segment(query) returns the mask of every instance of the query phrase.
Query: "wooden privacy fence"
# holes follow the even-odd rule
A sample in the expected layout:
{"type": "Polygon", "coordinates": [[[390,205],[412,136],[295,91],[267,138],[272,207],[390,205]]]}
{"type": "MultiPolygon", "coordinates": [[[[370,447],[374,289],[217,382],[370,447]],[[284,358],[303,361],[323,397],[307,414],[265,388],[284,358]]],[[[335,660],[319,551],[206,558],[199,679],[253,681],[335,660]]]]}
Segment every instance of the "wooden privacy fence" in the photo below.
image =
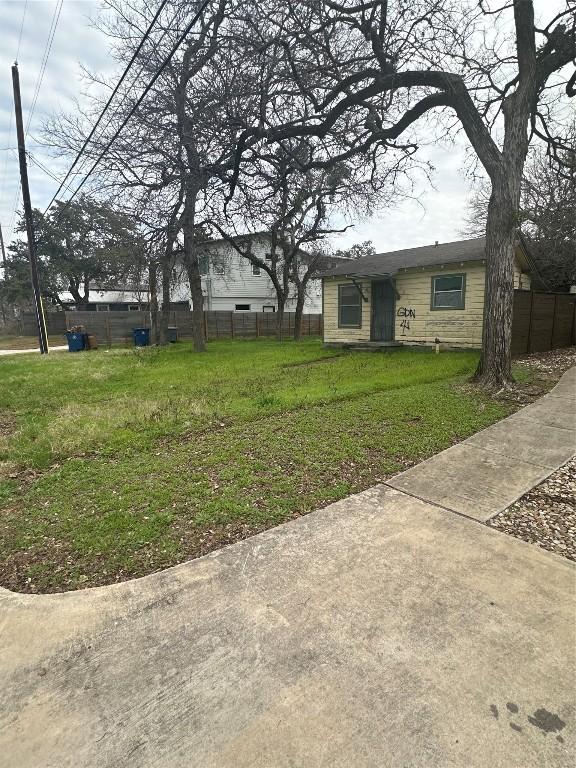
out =
{"type": "MultiPolygon", "coordinates": [[[[32,336],[36,337],[38,332],[36,316],[35,313],[25,312],[18,318],[12,319],[1,327],[0,331],[0,335],[32,336]]],[[[48,335],[57,335],[64,334],[67,328],[65,314],[64,312],[46,312],[45,315],[48,335]]]]}
{"type": "Polygon", "coordinates": [[[518,355],[570,346],[576,343],[576,294],[541,293],[517,290],[514,296],[512,335],[512,355],[518,355]]]}
{"type": "MultiPolygon", "coordinates": [[[[145,311],[73,311],[58,314],[65,315],[65,327],[83,326],[87,332],[95,335],[99,344],[109,346],[131,344],[133,328],[150,328],[150,313],[145,311]]],[[[275,313],[239,312],[221,311],[204,311],[204,324],[207,340],[214,340],[220,338],[247,338],[270,337],[276,334],[277,317],[275,313]]],[[[177,327],[179,338],[183,340],[192,339],[192,315],[191,311],[170,311],[169,325],[177,327]]],[[[318,314],[305,314],[302,318],[302,336],[317,336],[322,334],[322,316],[318,314]]],[[[294,313],[285,313],[283,325],[284,334],[288,337],[292,335],[294,328],[294,313]]]]}

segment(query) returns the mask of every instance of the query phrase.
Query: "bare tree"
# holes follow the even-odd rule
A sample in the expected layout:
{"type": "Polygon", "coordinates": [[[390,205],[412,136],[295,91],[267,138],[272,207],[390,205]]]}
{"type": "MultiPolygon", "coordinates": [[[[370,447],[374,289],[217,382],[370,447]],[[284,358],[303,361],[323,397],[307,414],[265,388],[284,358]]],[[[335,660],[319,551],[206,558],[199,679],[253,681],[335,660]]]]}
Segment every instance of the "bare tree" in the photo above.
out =
{"type": "MultiPolygon", "coordinates": [[[[147,82],[159,70],[195,11],[201,10],[197,23],[161,73],[147,97],[134,113],[100,163],[97,184],[122,195],[125,207],[129,206],[127,192],[136,198],[138,215],[144,217],[142,201],[158,211],[161,204],[165,206],[163,275],[161,281],[163,292],[168,290],[168,273],[180,231],[183,236],[183,261],[188,277],[192,299],[194,350],[205,350],[202,289],[197,248],[197,233],[203,217],[203,207],[228,167],[234,151],[238,127],[252,123],[250,117],[258,108],[260,94],[256,86],[257,74],[243,51],[246,5],[238,0],[212,0],[207,4],[175,0],[165,7],[147,44],[142,47],[133,66],[136,76],[133,81],[126,80],[101,134],[90,142],[87,152],[89,158],[97,157],[133,106],[140,93],[140,82],[147,82]]],[[[154,13],[144,0],[106,0],[103,11],[96,22],[110,39],[114,58],[122,67],[131,59],[154,13]]],[[[48,127],[49,140],[62,151],[69,153],[78,149],[105,100],[101,89],[87,90],[91,100],[87,114],[58,115],[48,127]]],[[[107,84],[106,79],[95,73],[85,73],[89,86],[107,84]]],[[[167,330],[164,314],[160,328],[167,330]]],[[[170,305],[165,293],[162,306],[170,305]]]]}
{"type": "MultiPolygon", "coordinates": [[[[277,308],[277,335],[282,339],[284,314],[287,301],[294,295],[295,303],[294,338],[300,338],[303,312],[309,284],[328,263],[328,247],[321,245],[328,236],[346,231],[353,219],[372,213],[376,206],[389,205],[406,193],[399,186],[391,184],[391,176],[397,181],[409,169],[397,166],[376,168],[368,157],[358,156],[353,162],[331,161],[328,141],[308,137],[287,139],[279,143],[260,147],[243,164],[233,198],[228,204],[229,222],[239,222],[244,231],[265,231],[270,239],[270,250],[265,260],[252,248],[250,242],[233,236],[228,225],[218,223],[217,214],[212,222],[221,235],[231,241],[237,252],[269,276],[276,292],[277,308]]],[[[337,136],[330,139],[330,143],[341,140],[337,136]]]]}
{"type": "MultiPolygon", "coordinates": [[[[565,291],[576,282],[576,169],[575,150],[564,153],[562,169],[551,163],[542,146],[532,148],[525,167],[521,188],[518,225],[527,242],[543,281],[550,290],[565,291]]],[[[463,233],[471,237],[482,236],[485,232],[490,193],[487,183],[476,187],[474,196],[470,202],[466,225],[463,233]]]]}
{"type": "Polygon", "coordinates": [[[282,42],[285,66],[298,86],[299,114],[286,122],[276,107],[269,111],[266,125],[252,126],[240,135],[237,150],[237,166],[246,149],[258,141],[282,141],[293,136],[327,136],[353,115],[353,131],[338,159],[345,159],[378,146],[393,152],[413,152],[420,141],[440,140],[439,127],[444,135],[462,127],[491,184],[486,230],[486,282],[483,347],[476,378],[486,386],[504,386],[511,381],[511,332],[513,285],[513,258],[522,174],[530,140],[534,135],[557,154],[562,146],[562,125],[555,123],[558,92],[576,95],[576,75],[564,71],[576,55],[574,3],[570,2],[540,25],[535,21],[533,0],[516,0],[501,4],[480,0],[457,2],[450,0],[366,0],[359,2],[332,0],[288,0],[281,13],[273,1],[262,6],[263,25],[268,31],[267,43],[277,56],[278,41],[282,42]]]}

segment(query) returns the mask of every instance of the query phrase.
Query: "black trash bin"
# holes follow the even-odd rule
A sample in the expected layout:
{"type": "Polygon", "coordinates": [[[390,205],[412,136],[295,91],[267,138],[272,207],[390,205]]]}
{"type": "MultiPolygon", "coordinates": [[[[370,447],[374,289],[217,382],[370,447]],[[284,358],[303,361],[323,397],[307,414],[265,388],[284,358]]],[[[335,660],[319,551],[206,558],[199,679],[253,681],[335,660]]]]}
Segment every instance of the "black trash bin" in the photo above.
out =
{"type": "Polygon", "coordinates": [[[178,327],[174,326],[168,326],[168,330],[167,339],[169,343],[176,343],[178,340],[178,327]]]}
{"type": "Polygon", "coordinates": [[[150,345],[150,328],[134,328],[133,331],[134,345],[138,347],[145,347],[150,345]]]}

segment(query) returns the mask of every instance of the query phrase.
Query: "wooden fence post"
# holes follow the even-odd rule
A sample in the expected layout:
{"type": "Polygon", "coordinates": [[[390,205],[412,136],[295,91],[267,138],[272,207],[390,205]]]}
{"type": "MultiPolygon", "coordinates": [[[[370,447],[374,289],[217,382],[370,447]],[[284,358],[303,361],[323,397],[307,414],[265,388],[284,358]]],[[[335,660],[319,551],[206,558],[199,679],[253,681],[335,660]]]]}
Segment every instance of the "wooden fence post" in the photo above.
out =
{"type": "Polygon", "coordinates": [[[258,312],[256,312],[255,315],[255,321],[256,333],[256,337],[259,338],[259,325],[258,312]]]}
{"type": "Polygon", "coordinates": [[[557,298],[557,296],[555,293],[554,298],[553,311],[551,332],[549,348],[552,349],[554,348],[554,335],[556,323],[557,298]]]}
{"type": "Polygon", "coordinates": [[[529,353],[531,352],[531,341],[532,323],[533,305],[534,291],[530,291],[530,306],[528,327],[527,336],[527,347],[526,352],[529,353]]]}
{"type": "Polygon", "coordinates": [[[207,314],[207,310],[203,310],[204,329],[204,333],[206,341],[208,341],[208,329],[207,314]]]}
{"type": "Polygon", "coordinates": [[[231,333],[231,337],[234,338],[234,313],[232,310],[230,313],[230,323],[231,333]]]}
{"type": "Polygon", "coordinates": [[[108,315],[105,319],[106,328],[106,332],[107,342],[108,348],[111,348],[112,344],[110,321],[108,315]]]}

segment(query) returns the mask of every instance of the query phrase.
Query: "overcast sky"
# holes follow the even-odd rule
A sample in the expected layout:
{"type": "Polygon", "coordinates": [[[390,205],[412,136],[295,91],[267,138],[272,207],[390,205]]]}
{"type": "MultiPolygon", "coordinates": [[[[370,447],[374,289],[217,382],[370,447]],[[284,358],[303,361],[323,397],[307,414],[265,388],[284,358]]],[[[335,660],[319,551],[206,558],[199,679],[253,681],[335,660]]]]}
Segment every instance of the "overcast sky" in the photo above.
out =
{"type": "MultiPolygon", "coordinates": [[[[433,188],[427,183],[421,182],[416,189],[417,201],[406,201],[392,210],[386,210],[366,221],[360,221],[334,244],[340,248],[369,238],[380,251],[459,239],[470,193],[468,180],[464,177],[465,147],[463,139],[458,139],[454,146],[435,147],[428,156],[436,169],[433,188]]],[[[51,25],[59,0],[0,0],[0,28],[2,32],[2,43],[0,47],[0,220],[6,241],[10,241],[15,205],[20,205],[18,193],[18,169],[13,112],[11,67],[18,53],[25,126],[29,114],[51,25]]],[[[107,59],[107,41],[101,33],[90,27],[89,18],[97,10],[98,4],[95,0],[64,0],[52,47],[43,78],[38,101],[31,121],[27,147],[31,154],[60,177],[67,164],[52,159],[45,149],[35,143],[43,121],[51,113],[71,106],[71,98],[81,98],[82,86],[80,62],[92,70],[105,70],[109,67],[107,59]]],[[[32,206],[44,208],[59,185],[32,163],[29,168],[32,206]]]]}

